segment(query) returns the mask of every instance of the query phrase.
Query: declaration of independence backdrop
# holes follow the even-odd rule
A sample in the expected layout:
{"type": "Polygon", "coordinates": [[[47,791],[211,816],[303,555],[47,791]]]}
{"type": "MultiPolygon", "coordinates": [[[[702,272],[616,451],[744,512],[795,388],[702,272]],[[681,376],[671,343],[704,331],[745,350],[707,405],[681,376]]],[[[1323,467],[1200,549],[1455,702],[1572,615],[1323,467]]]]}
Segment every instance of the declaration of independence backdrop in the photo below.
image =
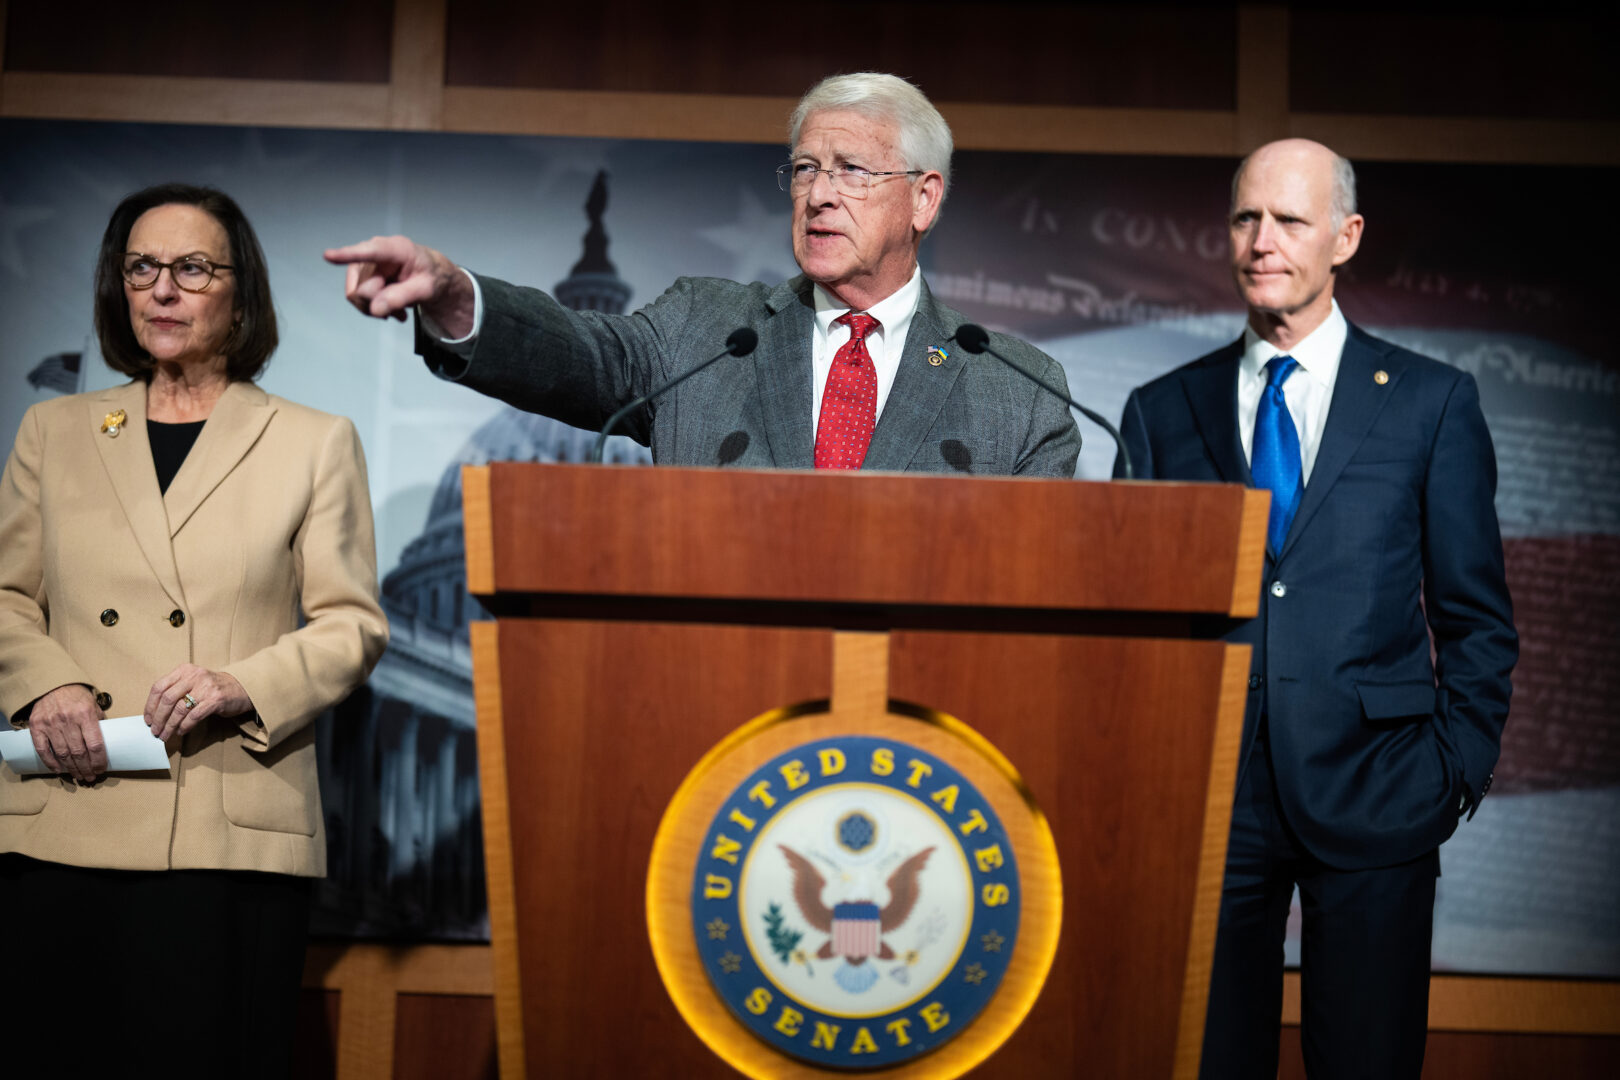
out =
{"type": "MultiPolygon", "coordinates": [[[[380,233],[405,232],[481,272],[553,289],[574,306],[635,309],[684,273],[778,282],[793,273],[785,201],[770,172],[784,155],[776,146],[0,120],[0,434],[8,443],[32,401],[118,381],[101,363],[90,327],[91,269],[108,213],[125,192],[167,179],[212,184],[231,192],[252,219],[269,256],[283,343],[262,381],[268,390],[354,419],[367,447],[392,648],[367,687],[321,726],[332,872],[320,891],[319,933],[414,939],[476,939],[486,935],[466,619],[479,617],[462,584],[458,464],[496,459],[578,460],[589,437],[431,378],[412,355],[409,326],[361,319],[341,299],[341,272],[321,262],[322,248],[380,233]],[[607,250],[583,251],[588,193],[605,172],[607,250]]],[[[1359,169],[1367,235],[1338,292],[1347,317],[1372,331],[1476,374],[1500,463],[1499,505],[1522,649],[1511,716],[1491,798],[1443,849],[1434,952],[1436,970],[1620,977],[1620,416],[1620,363],[1604,331],[1606,265],[1620,229],[1603,209],[1616,179],[1611,169],[1373,164],[1359,169]]],[[[962,152],[941,224],[924,247],[923,266],[934,293],[974,319],[1032,340],[1064,363],[1074,395],[1115,418],[1130,387],[1237,336],[1242,319],[1225,270],[1224,214],[1232,162],[1217,159],[962,152]]],[[[1105,479],[1114,453],[1106,435],[1085,424],[1080,477],[1105,479]]],[[[618,439],[617,460],[647,460],[641,448],[618,439]]]]}

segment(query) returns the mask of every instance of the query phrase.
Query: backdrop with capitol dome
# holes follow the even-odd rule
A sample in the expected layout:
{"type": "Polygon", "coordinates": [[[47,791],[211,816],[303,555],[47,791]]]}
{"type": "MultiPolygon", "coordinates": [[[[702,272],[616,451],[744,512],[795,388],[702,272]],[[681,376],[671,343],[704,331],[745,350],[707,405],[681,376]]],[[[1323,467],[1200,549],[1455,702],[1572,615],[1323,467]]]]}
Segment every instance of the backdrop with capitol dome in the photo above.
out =
{"type": "MultiPolygon", "coordinates": [[[[463,586],[459,465],[497,460],[580,461],[592,436],[433,379],[412,354],[410,326],[360,319],[341,298],[341,272],[320,260],[322,248],[380,233],[405,232],[481,272],[550,289],[571,307],[635,310],[684,273],[776,282],[793,274],[785,201],[771,173],[784,154],[773,145],[11,120],[0,122],[0,435],[9,441],[32,401],[121,381],[100,362],[90,325],[91,269],[109,210],[127,191],[172,178],[220,186],[241,202],[267,251],[284,342],[261,382],[272,392],[355,419],[368,454],[391,648],[367,686],[319,730],[332,865],[319,893],[318,933],[402,940],[478,940],[487,936],[467,621],[482,616],[463,586]]],[[[1602,207],[1615,175],[1607,168],[1372,163],[1358,167],[1367,233],[1338,290],[1346,316],[1369,330],[1475,374],[1498,454],[1500,514],[1523,653],[1492,795],[1443,849],[1434,949],[1436,970],[1620,978],[1620,461],[1620,368],[1607,338],[1597,256],[1620,238],[1608,214],[1563,230],[1511,207],[1602,207]]],[[[1063,362],[1075,397],[1115,418],[1130,388],[1234,338],[1242,322],[1226,269],[1224,220],[1231,159],[962,151],[940,225],[923,247],[923,270],[935,294],[976,321],[1029,339],[1063,362]]],[[[1082,421],[1081,479],[1105,479],[1114,455],[1106,435],[1082,421]]],[[[616,438],[611,459],[646,463],[645,449],[616,438]]]]}

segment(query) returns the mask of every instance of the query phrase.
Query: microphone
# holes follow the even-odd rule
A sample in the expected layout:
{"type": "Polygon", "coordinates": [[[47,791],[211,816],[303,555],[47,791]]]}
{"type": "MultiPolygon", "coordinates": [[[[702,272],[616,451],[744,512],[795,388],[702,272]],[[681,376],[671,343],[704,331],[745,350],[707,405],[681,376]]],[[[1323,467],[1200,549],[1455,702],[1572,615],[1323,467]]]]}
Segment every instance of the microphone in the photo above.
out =
{"type": "Polygon", "coordinates": [[[742,327],[733,331],[726,340],[726,347],[722,352],[676,376],[654,390],[631,401],[612,415],[598,434],[588,458],[588,463],[601,464],[605,442],[619,422],[632,412],[665,393],[680,383],[727,356],[746,356],[754,350],[758,343],[758,333],[750,327],[742,327]]]}
{"type": "Polygon", "coordinates": [[[1134,471],[1129,454],[1117,429],[1101,415],[1080,404],[1054,385],[1024,369],[990,347],[988,331],[976,324],[963,323],[953,335],[955,341],[968,352],[975,355],[988,353],[1025,378],[1033,382],[1081,413],[1108,432],[1115,442],[1123,467],[1124,479],[1134,479],[1134,471]]]}

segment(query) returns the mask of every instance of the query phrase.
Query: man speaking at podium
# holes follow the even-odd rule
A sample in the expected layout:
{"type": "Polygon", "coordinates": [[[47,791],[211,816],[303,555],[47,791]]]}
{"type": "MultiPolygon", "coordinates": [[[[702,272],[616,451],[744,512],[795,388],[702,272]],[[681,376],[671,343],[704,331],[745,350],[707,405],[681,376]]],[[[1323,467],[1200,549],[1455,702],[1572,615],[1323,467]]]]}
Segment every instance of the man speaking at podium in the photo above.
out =
{"type": "Polygon", "coordinates": [[[1293,138],[1261,147],[1238,168],[1229,219],[1231,265],[1249,320],[1243,338],[1131,393],[1121,431],[1141,477],[1253,484],[1273,492],[1260,614],[1231,635],[1254,650],[1202,1058],[1203,1077],[1272,1078],[1277,1075],[1285,926],[1295,885],[1302,903],[1302,1045],[1310,1077],[1418,1078],[1424,1057],[1437,848],[1484,796],[1497,758],[1517,652],[1494,497],[1495,459],[1472,376],[1370,336],[1344,319],[1333,298],[1334,274],[1356,253],[1362,229],[1350,164],[1320,144],[1293,138]]]}
{"type": "MultiPolygon", "coordinates": [[[[893,75],[863,73],[828,77],[801,99],[791,119],[791,161],[778,169],[778,184],[792,199],[791,239],[801,275],[777,287],[708,278],[682,278],[652,304],[627,317],[569,310],[543,292],[471,274],[440,253],[401,237],[379,238],[326,252],[327,260],[347,265],[346,297],[369,316],[401,318],[415,306],[418,350],[433,372],[524,409],[590,429],[600,428],[615,411],[723,351],[744,327],[759,336],[751,356],[744,347],[628,415],[623,430],[652,448],[655,461],[683,465],[904,470],[1073,477],[1081,439],[1064,403],[1001,364],[973,357],[951,339],[965,317],[933,300],[918,268],[918,247],[937,219],[949,184],[952,138],[946,122],[919,90],[893,75]]],[[[1061,366],[1028,344],[996,334],[992,346],[1032,374],[1066,387],[1061,366]]]]}

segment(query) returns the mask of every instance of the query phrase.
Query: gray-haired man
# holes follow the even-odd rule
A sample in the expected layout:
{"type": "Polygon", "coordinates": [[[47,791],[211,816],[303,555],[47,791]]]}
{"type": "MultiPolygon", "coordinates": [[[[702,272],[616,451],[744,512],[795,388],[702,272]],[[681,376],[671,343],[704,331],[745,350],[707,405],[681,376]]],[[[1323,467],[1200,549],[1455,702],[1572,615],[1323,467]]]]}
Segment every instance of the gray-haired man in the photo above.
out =
{"type": "MultiPolygon", "coordinates": [[[[716,364],[630,416],[624,428],[665,464],[840,468],[1072,476],[1081,439],[1063,403],[997,363],[974,361],[950,340],[965,317],[933,300],[918,268],[918,247],[937,219],[948,187],[952,142],[948,125],[920,91],[893,75],[864,73],[830,77],[809,92],[792,115],[791,161],[779,170],[779,184],[792,198],[792,243],[801,275],[779,286],[682,277],[658,300],[628,317],[569,311],[545,293],[470,274],[440,253],[401,237],[378,238],[325,253],[330,262],[348,264],[346,295],[363,313],[399,317],[414,304],[419,316],[418,350],[434,372],[518,406],[588,428],[599,427],[616,409],[719,352],[733,330],[747,326],[760,335],[752,357],[716,364]]],[[[993,346],[1034,374],[1066,386],[1061,366],[1023,342],[997,335],[993,346]]]]}

